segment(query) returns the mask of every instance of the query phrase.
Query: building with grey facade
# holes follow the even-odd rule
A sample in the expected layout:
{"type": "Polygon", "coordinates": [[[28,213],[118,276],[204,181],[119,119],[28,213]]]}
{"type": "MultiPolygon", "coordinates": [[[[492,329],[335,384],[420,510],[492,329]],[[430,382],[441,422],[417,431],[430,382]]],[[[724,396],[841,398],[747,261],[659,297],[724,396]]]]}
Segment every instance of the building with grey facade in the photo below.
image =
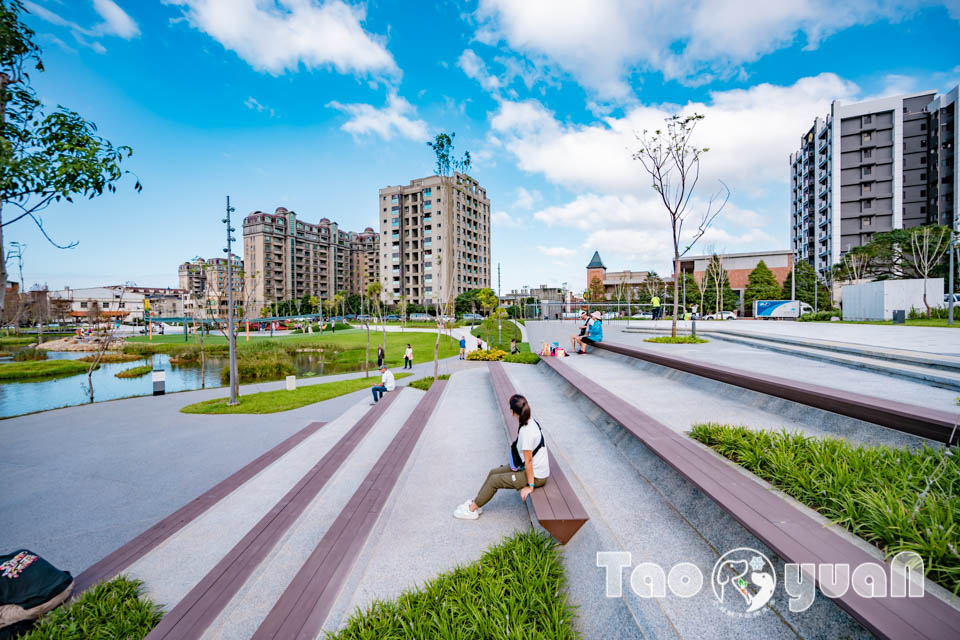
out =
{"type": "Polygon", "coordinates": [[[958,87],[939,97],[934,91],[888,97],[848,105],[836,100],[826,118],[816,118],[811,128],[802,136],[800,150],[790,155],[791,195],[791,246],[798,260],[806,261],[825,277],[846,251],[869,242],[874,233],[935,223],[956,226],[955,213],[958,209],[956,185],[958,167],[955,141],[958,137],[956,111],[958,87]]]}
{"type": "Polygon", "coordinates": [[[429,306],[438,306],[449,302],[459,294],[471,289],[490,287],[491,277],[490,250],[490,203],[485,190],[470,176],[457,172],[450,176],[432,176],[413,180],[407,185],[385,187],[379,190],[378,207],[380,223],[380,277],[383,299],[390,305],[403,298],[407,303],[429,306]]]}

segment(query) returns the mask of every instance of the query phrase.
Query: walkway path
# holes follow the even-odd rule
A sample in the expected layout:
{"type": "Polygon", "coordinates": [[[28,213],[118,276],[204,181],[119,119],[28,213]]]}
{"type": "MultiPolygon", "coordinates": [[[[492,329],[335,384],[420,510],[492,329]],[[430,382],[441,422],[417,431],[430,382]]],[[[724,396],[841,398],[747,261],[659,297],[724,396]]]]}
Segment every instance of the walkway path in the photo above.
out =
{"type": "MultiPolygon", "coordinates": [[[[228,390],[224,387],[152,397],[148,396],[64,408],[0,420],[0,476],[4,479],[0,496],[0,512],[6,516],[0,531],[0,549],[28,547],[75,575],[313,421],[332,421],[359,400],[370,396],[367,389],[279,414],[196,415],[179,413],[180,408],[190,403],[227,396],[228,390]]],[[[242,385],[240,395],[284,388],[284,381],[242,385]]],[[[439,361],[441,374],[483,364],[459,361],[456,357],[439,361]]],[[[358,377],[362,372],[297,380],[301,386],[358,377]]],[[[412,377],[398,380],[398,385],[433,373],[433,362],[415,364],[412,377]]]]}

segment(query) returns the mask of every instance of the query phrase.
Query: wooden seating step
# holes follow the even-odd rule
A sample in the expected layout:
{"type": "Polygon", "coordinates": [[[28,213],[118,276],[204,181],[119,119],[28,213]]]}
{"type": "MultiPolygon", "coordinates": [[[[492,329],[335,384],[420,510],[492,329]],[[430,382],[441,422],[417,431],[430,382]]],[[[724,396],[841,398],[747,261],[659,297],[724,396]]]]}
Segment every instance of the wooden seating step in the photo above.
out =
{"type": "Polygon", "coordinates": [[[291,527],[328,481],[379,420],[404,388],[398,386],[397,391],[387,394],[360,419],[276,504],[171,611],[166,614],[148,636],[146,640],[173,640],[200,638],[290,527],[291,527]]]}
{"type": "MultiPolygon", "coordinates": [[[[543,358],[548,366],[611,418],[636,437],[651,451],[712,499],[744,527],[785,561],[795,563],[845,563],[853,567],[863,563],[878,563],[876,558],[799,509],[763,485],[740,472],[723,458],[655,420],[628,402],[612,393],[557,358],[543,358]]],[[[960,626],[960,612],[928,592],[921,598],[863,597],[850,588],[846,594],[832,600],[876,636],[889,639],[918,638],[931,640],[955,637],[960,626]]]]}
{"type": "Polygon", "coordinates": [[[711,364],[642,348],[604,341],[593,345],[597,348],[769,395],[944,443],[960,443],[960,429],[955,429],[956,415],[947,412],[880,397],[827,387],[812,383],[765,374],[758,374],[727,366],[711,364]]]}
{"type": "Polygon", "coordinates": [[[178,510],[84,571],[76,578],[74,592],[78,594],[104,580],[112,579],[205,512],[211,507],[305,440],[323,426],[326,422],[312,422],[305,427],[251,462],[178,510]]]}
{"type": "Polygon", "coordinates": [[[441,380],[436,381],[401,428],[314,550],[252,637],[255,640],[278,639],[287,640],[314,640],[320,633],[323,625],[416,444],[437,405],[447,383],[441,380]]]}
{"type": "MultiPolygon", "coordinates": [[[[550,458],[550,477],[544,486],[534,491],[530,498],[537,518],[541,525],[562,544],[566,544],[589,518],[586,511],[559,465],[555,463],[548,446],[547,453],[550,458]]],[[[492,362],[488,364],[492,386],[504,418],[504,424],[509,441],[513,442],[517,437],[519,426],[509,407],[509,400],[516,392],[502,364],[498,362],[492,362]]]]}

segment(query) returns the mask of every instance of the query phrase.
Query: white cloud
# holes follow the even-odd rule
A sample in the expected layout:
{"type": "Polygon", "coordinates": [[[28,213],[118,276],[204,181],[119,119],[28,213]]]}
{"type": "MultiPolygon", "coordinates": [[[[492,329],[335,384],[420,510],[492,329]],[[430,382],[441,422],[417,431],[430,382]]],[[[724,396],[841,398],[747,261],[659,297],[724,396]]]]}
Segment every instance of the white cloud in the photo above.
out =
{"type": "Polygon", "coordinates": [[[517,209],[526,210],[532,209],[536,203],[542,199],[540,192],[535,189],[529,190],[521,186],[516,189],[516,195],[514,201],[514,205],[517,209]]]}
{"type": "Polygon", "coordinates": [[[482,88],[489,92],[493,92],[500,88],[501,84],[499,79],[495,76],[490,74],[483,60],[471,49],[466,49],[458,60],[458,65],[469,78],[477,80],[480,84],[482,88]]]}
{"type": "MultiPolygon", "coordinates": [[[[852,26],[908,17],[921,7],[942,4],[936,0],[849,0],[840,4],[829,0],[792,0],[774,3],[767,0],[680,0],[639,2],[632,0],[481,0],[475,15],[480,25],[475,37],[478,41],[493,45],[505,40],[512,48],[536,59],[543,56],[574,76],[581,84],[608,98],[627,98],[631,92],[624,78],[635,68],[662,72],[667,79],[679,79],[700,85],[718,76],[727,77],[743,73],[742,65],[800,40],[812,49],[831,34],[852,26]]],[[[954,2],[950,12],[955,19],[960,15],[954,2]]]]}
{"type": "MultiPolygon", "coordinates": [[[[121,8],[111,0],[92,0],[93,8],[104,21],[89,28],[84,27],[72,21],[66,19],[54,12],[34,2],[27,0],[23,5],[30,13],[41,19],[54,25],[67,28],[78,44],[91,49],[100,54],[106,53],[106,49],[99,41],[87,39],[105,36],[115,36],[125,39],[131,39],[140,35],[140,31],[136,22],[121,8]]],[[[68,50],[67,45],[57,38],[51,36],[53,42],[68,50]]]]}
{"type": "Polygon", "coordinates": [[[717,189],[719,178],[731,186],[734,200],[743,195],[758,196],[773,190],[781,190],[788,179],[788,155],[799,147],[799,139],[816,117],[825,115],[833,98],[850,99],[858,94],[857,87],[833,74],[825,73],[814,77],[804,78],[789,86],[761,84],[745,89],[711,93],[709,103],[691,103],[681,106],[659,105],[638,105],[626,111],[622,117],[606,117],[590,124],[564,124],[538,101],[502,101],[490,119],[491,133],[487,143],[501,146],[514,156],[519,167],[528,172],[541,174],[551,182],[575,190],[585,190],[622,195],[648,194],[650,182],[640,163],[632,159],[631,154],[638,147],[635,132],[663,126],[663,119],[675,112],[705,114],[705,118],[699,125],[693,141],[710,149],[704,156],[698,194],[717,189]]]}
{"type": "Polygon", "coordinates": [[[556,258],[571,258],[579,253],[575,250],[564,247],[553,247],[537,246],[538,250],[545,255],[556,258]]]}
{"type": "Polygon", "coordinates": [[[182,5],[184,14],[191,25],[211,36],[226,48],[235,52],[255,69],[277,75],[298,69],[301,64],[308,69],[331,66],[341,73],[399,75],[399,70],[392,56],[385,47],[382,38],[367,33],[362,26],[365,15],[364,8],[345,4],[340,0],[329,0],[319,3],[315,0],[278,0],[267,2],[260,0],[164,0],[169,4],[182,5]]]}
{"type": "Polygon", "coordinates": [[[496,211],[491,214],[491,222],[492,226],[497,227],[517,228],[523,225],[522,221],[506,212],[502,211],[496,211]]]}
{"type": "Polygon", "coordinates": [[[395,135],[414,140],[426,140],[428,136],[426,121],[415,119],[416,109],[408,101],[392,92],[386,106],[380,109],[368,104],[342,104],[334,100],[326,105],[348,114],[351,118],[340,128],[356,137],[367,134],[375,134],[386,140],[390,140],[395,135]]]}
{"type": "Polygon", "coordinates": [[[140,35],[140,30],[136,22],[121,8],[112,0],[93,0],[94,9],[103,18],[104,22],[94,28],[101,30],[103,34],[115,35],[125,39],[129,39],[140,35]]]}
{"type": "Polygon", "coordinates": [[[276,114],[274,109],[262,104],[253,97],[251,96],[246,100],[244,101],[244,105],[249,109],[262,113],[267,112],[272,119],[276,114]]]}

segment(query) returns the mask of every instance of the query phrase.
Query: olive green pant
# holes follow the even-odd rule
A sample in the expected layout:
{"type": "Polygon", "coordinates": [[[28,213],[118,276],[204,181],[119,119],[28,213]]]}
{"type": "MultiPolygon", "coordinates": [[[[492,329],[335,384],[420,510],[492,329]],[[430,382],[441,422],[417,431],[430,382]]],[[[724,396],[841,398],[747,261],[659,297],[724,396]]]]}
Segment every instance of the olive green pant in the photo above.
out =
{"type": "MultiPolygon", "coordinates": [[[[492,469],[489,473],[474,501],[477,506],[481,507],[491,500],[498,489],[509,489],[520,490],[528,484],[525,470],[512,471],[508,464],[492,469]]],[[[535,487],[542,487],[546,482],[547,478],[534,478],[535,487]]]]}

